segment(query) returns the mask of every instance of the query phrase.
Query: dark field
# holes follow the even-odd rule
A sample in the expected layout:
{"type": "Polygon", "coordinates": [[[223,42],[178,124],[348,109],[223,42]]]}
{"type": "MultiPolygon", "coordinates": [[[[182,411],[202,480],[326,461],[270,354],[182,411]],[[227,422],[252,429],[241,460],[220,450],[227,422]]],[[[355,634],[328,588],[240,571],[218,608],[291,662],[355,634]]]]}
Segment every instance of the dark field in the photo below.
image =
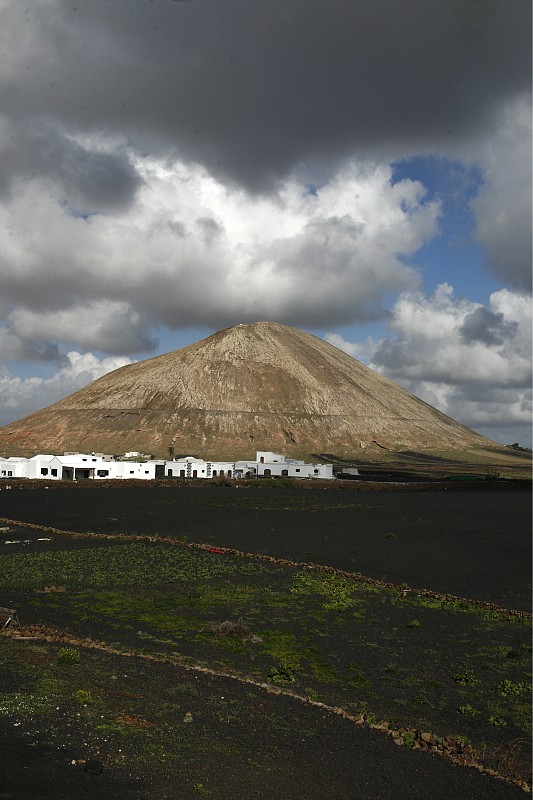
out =
{"type": "Polygon", "coordinates": [[[346,489],[284,489],[246,488],[242,484],[238,489],[225,487],[156,487],[80,488],[18,489],[0,492],[0,516],[79,532],[156,534],[273,555],[297,561],[325,564],[395,583],[494,602],[508,608],[531,609],[531,491],[497,489],[455,489],[411,492],[346,489]]]}
{"type": "Polygon", "coordinates": [[[531,653],[529,619],[508,612],[402,590],[401,584],[488,601],[510,609],[528,608],[530,591],[530,492],[516,490],[458,490],[411,492],[316,489],[177,487],[16,488],[0,492],[0,517],[72,531],[163,536],[326,565],[360,573],[360,578],[195,549],[171,543],[62,536],[19,526],[0,533],[0,605],[18,609],[23,634],[37,639],[0,638],[0,750],[6,775],[0,781],[1,800],[84,800],[92,797],[141,800],[185,798],[303,800],[426,798],[452,800],[518,797],[529,772],[531,653]],[[477,763],[502,775],[506,782],[449,760],[477,763]],[[86,773],[83,762],[96,752],[101,774],[86,773]],[[399,585],[387,587],[365,582],[363,574],[399,585]],[[430,747],[419,738],[422,731],[431,733],[430,747]],[[344,709],[350,720],[328,709],[344,709]]]}

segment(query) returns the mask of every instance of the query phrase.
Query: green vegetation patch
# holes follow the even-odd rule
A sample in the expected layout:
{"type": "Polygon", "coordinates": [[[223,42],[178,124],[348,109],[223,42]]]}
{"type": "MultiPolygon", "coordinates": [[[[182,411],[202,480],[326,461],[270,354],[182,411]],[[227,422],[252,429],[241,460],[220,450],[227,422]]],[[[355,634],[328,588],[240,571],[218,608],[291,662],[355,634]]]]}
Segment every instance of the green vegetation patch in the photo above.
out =
{"type": "Polygon", "coordinates": [[[357,583],[350,579],[334,575],[325,575],[304,571],[295,574],[290,590],[294,594],[302,596],[311,595],[318,595],[322,597],[321,605],[324,610],[344,610],[355,606],[362,601],[355,597],[359,588],[357,583]]]}
{"type": "Polygon", "coordinates": [[[114,586],[118,587],[154,585],[176,581],[189,582],[209,580],[216,576],[233,576],[239,574],[260,574],[269,570],[266,565],[256,562],[250,562],[227,555],[222,556],[159,543],[132,542],[113,546],[82,549],[75,551],[51,551],[3,555],[0,576],[0,591],[10,591],[38,589],[48,586],[60,586],[69,588],[114,586]]]}

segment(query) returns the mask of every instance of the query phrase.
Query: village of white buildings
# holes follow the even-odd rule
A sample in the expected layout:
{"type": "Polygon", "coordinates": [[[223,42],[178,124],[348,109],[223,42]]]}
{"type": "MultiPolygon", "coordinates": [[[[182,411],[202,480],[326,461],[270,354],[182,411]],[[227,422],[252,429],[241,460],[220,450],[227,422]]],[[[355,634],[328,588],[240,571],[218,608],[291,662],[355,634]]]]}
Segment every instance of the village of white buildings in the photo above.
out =
{"type": "Polygon", "coordinates": [[[19,478],[53,480],[71,480],[86,479],[103,480],[132,479],[151,480],[168,478],[195,479],[210,479],[231,478],[235,479],[288,477],[297,478],[334,479],[332,464],[310,464],[268,451],[257,451],[255,461],[237,461],[233,462],[207,461],[191,456],[169,460],[152,459],[137,452],[129,452],[120,457],[98,453],[85,454],[72,452],[61,455],[41,454],[28,458],[16,457],[0,458],[0,479],[19,478]]]}

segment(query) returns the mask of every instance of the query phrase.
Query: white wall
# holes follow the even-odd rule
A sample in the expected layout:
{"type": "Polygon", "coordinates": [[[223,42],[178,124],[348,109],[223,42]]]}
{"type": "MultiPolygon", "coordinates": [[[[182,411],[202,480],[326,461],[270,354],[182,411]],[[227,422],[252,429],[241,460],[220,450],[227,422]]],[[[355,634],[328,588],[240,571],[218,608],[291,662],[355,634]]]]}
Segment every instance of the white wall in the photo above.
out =
{"type": "Polygon", "coordinates": [[[256,451],[256,462],[263,463],[285,463],[285,455],[281,454],[274,453],[270,451],[256,451]]]}
{"type": "Polygon", "coordinates": [[[186,477],[207,478],[207,464],[204,460],[191,457],[186,458],[165,462],[165,469],[164,471],[165,477],[186,477]]]}
{"type": "Polygon", "coordinates": [[[277,477],[314,478],[333,479],[333,466],[330,464],[306,464],[302,461],[286,461],[285,463],[281,462],[261,463],[257,464],[258,476],[269,477],[277,477]]]}
{"type": "Polygon", "coordinates": [[[170,477],[193,478],[206,479],[222,477],[233,477],[235,473],[235,462],[227,462],[204,461],[205,460],[188,458],[165,462],[165,476],[170,477]]]}
{"type": "Polygon", "coordinates": [[[39,478],[48,479],[49,477],[49,471],[48,473],[50,462],[56,457],[52,455],[39,454],[27,460],[26,477],[36,479],[34,478],[41,479],[39,478]],[[42,474],[42,470],[46,470],[46,474],[42,474]]]}
{"type": "Polygon", "coordinates": [[[151,480],[155,479],[156,467],[157,465],[166,463],[163,461],[132,462],[128,461],[129,462],[122,462],[124,479],[136,479],[151,480]]]}
{"type": "Polygon", "coordinates": [[[8,459],[0,458],[0,478],[7,478],[9,477],[18,478],[26,477],[27,465],[27,459],[8,459]]]}

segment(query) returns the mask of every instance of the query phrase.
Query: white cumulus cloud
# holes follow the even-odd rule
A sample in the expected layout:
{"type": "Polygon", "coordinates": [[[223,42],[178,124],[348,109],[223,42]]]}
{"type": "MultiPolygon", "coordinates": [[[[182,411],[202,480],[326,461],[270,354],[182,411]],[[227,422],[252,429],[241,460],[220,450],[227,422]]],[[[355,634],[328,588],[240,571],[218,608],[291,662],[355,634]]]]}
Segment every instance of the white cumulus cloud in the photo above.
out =
{"type": "Polygon", "coordinates": [[[47,406],[78,390],[92,381],[111,371],[130,363],[130,359],[123,357],[109,357],[101,359],[91,353],[82,354],[76,351],[69,351],[65,357],[65,364],[50,377],[46,378],[37,377],[23,378],[13,375],[6,367],[0,367],[0,425],[6,424],[12,420],[21,418],[39,409],[47,406]]]}
{"type": "Polygon", "coordinates": [[[327,340],[402,385],[410,391],[464,424],[506,444],[520,436],[524,444],[529,445],[531,433],[531,339],[532,317],[531,298],[526,294],[506,289],[492,293],[487,306],[462,298],[456,298],[450,285],[442,283],[430,297],[419,291],[401,293],[392,310],[389,326],[395,339],[367,340],[364,344],[350,343],[335,334],[325,335],[327,340]]]}
{"type": "Polygon", "coordinates": [[[21,340],[69,341],[76,346],[129,354],[150,349],[150,325],[162,324],[172,328],[203,324],[215,328],[243,321],[269,319],[308,327],[374,319],[383,315],[384,299],[392,293],[417,286],[418,275],[404,262],[437,232],[440,205],[426,200],[423,185],[408,179],[391,186],[391,167],[348,161],[326,185],[312,193],[294,178],[286,181],[270,196],[253,196],[238,187],[228,188],[199,166],[176,161],[166,162],[130,151],[129,157],[141,179],[135,206],[82,218],[61,200],[60,189],[49,177],[37,176],[19,181],[12,189],[10,205],[0,208],[0,291],[12,330],[21,340]]]}

